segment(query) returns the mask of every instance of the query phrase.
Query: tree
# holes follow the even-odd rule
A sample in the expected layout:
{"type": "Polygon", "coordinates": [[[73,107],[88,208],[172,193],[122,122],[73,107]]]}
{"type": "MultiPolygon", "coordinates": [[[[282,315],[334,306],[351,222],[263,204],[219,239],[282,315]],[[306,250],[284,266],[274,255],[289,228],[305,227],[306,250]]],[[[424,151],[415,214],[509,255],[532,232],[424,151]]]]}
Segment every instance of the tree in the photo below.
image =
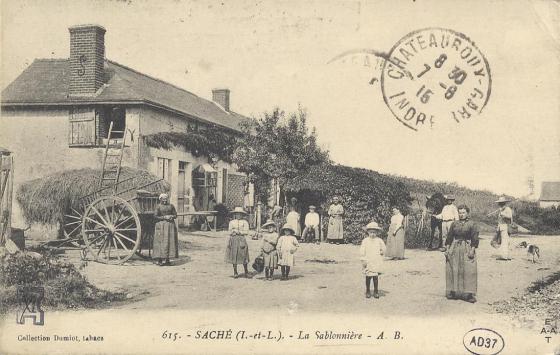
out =
{"type": "Polygon", "coordinates": [[[314,128],[310,131],[307,124],[305,109],[299,108],[297,113],[292,113],[287,117],[284,111],[276,108],[271,112],[265,112],[261,118],[249,120],[242,125],[243,137],[239,140],[233,155],[233,160],[238,165],[239,170],[248,174],[255,186],[257,194],[261,199],[267,197],[268,187],[273,179],[277,180],[281,187],[288,181],[305,171],[316,165],[329,162],[329,152],[320,148],[317,142],[317,136],[314,128]]]}

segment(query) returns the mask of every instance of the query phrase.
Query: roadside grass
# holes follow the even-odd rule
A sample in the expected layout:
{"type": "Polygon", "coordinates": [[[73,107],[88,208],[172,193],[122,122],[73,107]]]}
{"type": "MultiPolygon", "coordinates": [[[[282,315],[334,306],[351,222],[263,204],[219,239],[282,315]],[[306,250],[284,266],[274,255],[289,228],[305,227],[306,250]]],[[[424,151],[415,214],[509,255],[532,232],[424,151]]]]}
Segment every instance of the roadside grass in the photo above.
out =
{"type": "Polygon", "coordinates": [[[41,305],[51,309],[101,308],[113,303],[127,300],[126,294],[102,290],[89,283],[85,276],[83,276],[75,265],[60,259],[48,252],[41,253],[29,251],[25,252],[18,252],[12,255],[1,249],[0,254],[0,314],[4,314],[13,309],[20,306],[20,300],[18,296],[18,288],[36,286],[44,288],[44,296],[41,305]]]}

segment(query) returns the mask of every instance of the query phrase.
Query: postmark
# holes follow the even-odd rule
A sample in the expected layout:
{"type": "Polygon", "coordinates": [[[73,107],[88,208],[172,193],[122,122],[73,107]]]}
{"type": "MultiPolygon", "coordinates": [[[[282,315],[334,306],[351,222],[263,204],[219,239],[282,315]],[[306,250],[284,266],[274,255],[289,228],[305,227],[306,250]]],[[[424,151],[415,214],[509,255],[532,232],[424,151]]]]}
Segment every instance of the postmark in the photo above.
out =
{"type": "Polygon", "coordinates": [[[413,130],[436,126],[447,121],[459,123],[480,115],[490,98],[492,84],[490,67],[485,57],[472,40],[463,34],[449,29],[437,28],[426,28],[409,33],[396,43],[389,52],[383,67],[380,83],[384,101],[395,117],[407,127],[413,130]]]}

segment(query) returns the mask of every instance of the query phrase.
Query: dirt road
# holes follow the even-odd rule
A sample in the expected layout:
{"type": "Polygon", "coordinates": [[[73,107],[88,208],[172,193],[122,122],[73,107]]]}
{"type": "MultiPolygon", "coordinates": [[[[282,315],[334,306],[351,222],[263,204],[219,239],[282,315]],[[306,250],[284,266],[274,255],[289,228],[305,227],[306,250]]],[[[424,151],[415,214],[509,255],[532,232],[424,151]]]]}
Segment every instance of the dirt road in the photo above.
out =
{"type": "MultiPolygon", "coordinates": [[[[494,250],[489,243],[490,237],[483,235],[478,252],[479,286],[478,303],[472,304],[461,301],[449,301],[445,297],[444,257],[440,251],[406,250],[406,259],[401,261],[385,261],[386,273],[380,276],[380,299],[364,298],[364,282],[358,258],[358,247],[353,245],[302,244],[296,255],[296,264],[287,282],[279,281],[279,269],[273,281],[265,281],[262,272],[251,279],[233,279],[231,266],[222,262],[227,235],[223,232],[213,233],[180,233],[180,259],[175,261],[173,266],[159,267],[145,260],[135,259],[126,266],[113,266],[90,262],[84,271],[89,280],[98,287],[110,290],[123,290],[137,301],[118,306],[124,309],[204,309],[211,310],[230,309],[234,306],[238,309],[271,310],[296,309],[301,312],[318,312],[353,313],[374,312],[379,315],[436,316],[448,314],[475,313],[493,313],[490,303],[510,297],[518,292],[522,292],[528,285],[558,269],[560,264],[560,245],[558,237],[529,237],[542,248],[541,263],[533,264],[526,260],[526,250],[513,248],[511,262],[497,261],[492,255],[494,250]],[[316,261],[332,261],[330,264],[316,261]]],[[[248,240],[251,260],[257,255],[261,241],[248,240]]],[[[513,239],[514,246],[520,241],[529,238],[513,239]]],[[[78,254],[67,254],[72,259],[78,259],[78,254]]]]}

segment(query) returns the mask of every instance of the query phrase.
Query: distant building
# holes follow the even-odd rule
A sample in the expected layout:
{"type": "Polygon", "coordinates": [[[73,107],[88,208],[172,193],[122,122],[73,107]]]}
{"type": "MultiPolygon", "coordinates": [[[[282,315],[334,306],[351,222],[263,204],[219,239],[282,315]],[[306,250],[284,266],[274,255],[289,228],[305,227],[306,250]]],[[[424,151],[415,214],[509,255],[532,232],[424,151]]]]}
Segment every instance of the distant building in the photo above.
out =
{"type": "MultiPolygon", "coordinates": [[[[146,145],[143,138],[148,135],[163,132],[186,132],[202,130],[211,126],[217,126],[234,135],[241,133],[240,124],[248,118],[230,110],[230,91],[226,89],[213,89],[211,102],[188,91],[105,58],[105,29],[97,25],[82,25],[69,28],[70,48],[69,59],[36,59],[11,83],[1,93],[0,142],[13,153],[17,160],[15,172],[14,192],[23,182],[62,170],[101,167],[109,123],[113,121],[114,127],[121,131],[126,127],[126,145],[122,165],[147,170],[168,181],[171,185],[170,198],[180,212],[187,208],[193,189],[196,199],[202,201],[197,208],[205,210],[208,202],[199,191],[195,175],[201,171],[212,173],[211,183],[204,183],[205,196],[214,195],[216,203],[225,203],[228,207],[243,206],[246,176],[238,171],[236,165],[202,156],[195,156],[183,148],[169,150],[152,148],[146,145]]],[[[16,223],[21,223],[19,210],[15,204],[16,223]]]]}
{"type": "Polygon", "coordinates": [[[560,206],[560,180],[555,182],[543,182],[542,185],[541,194],[539,200],[539,207],[545,208],[555,206],[557,207],[560,206]]]}

